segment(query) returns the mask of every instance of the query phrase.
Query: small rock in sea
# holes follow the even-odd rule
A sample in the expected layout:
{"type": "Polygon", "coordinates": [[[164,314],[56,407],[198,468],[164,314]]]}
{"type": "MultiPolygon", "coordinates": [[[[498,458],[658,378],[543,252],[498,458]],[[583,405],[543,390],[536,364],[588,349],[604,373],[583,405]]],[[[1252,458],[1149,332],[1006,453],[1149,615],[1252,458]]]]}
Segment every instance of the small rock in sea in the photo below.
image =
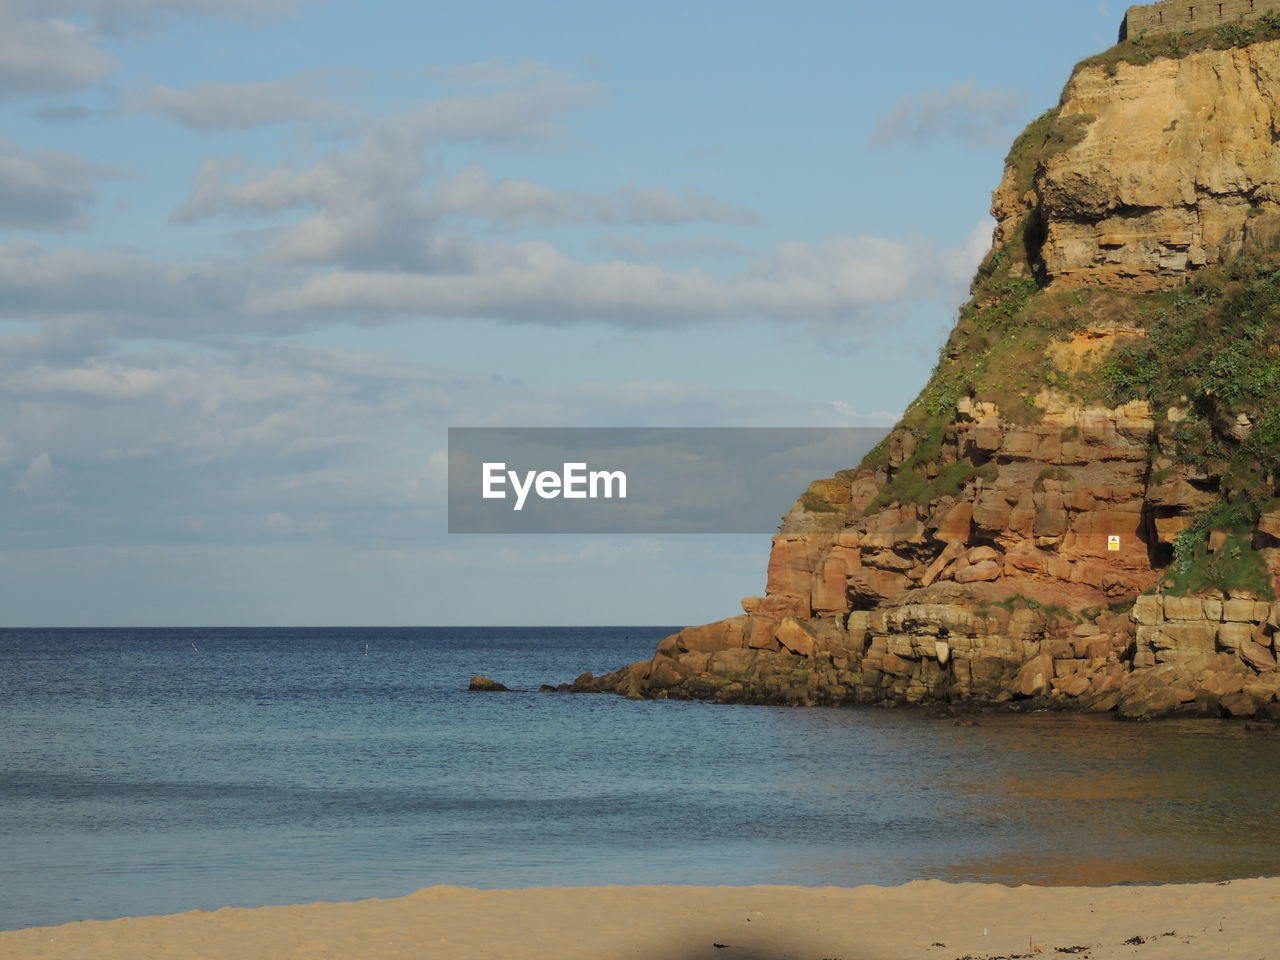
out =
{"type": "Polygon", "coordinates": [[[510,688],[499,682],[493,680],[483,675],[472,676],[467,689],[471,691],[492,692],[509,692],[510,688]]]}

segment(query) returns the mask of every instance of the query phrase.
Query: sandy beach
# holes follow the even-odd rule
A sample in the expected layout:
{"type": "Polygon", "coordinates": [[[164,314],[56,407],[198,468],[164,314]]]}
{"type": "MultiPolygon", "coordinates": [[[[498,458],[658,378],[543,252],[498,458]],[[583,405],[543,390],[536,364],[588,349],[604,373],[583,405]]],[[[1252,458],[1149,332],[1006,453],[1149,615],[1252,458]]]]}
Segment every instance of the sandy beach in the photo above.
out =
{"type": "Polygon", "coordinates": [[[184,913],[179,915],[83,922],[0,933],[0,957],[10,960],[153,960],[252,960],[262,958],[391,960],[395,958],[512,958],[516,960],[691,960],[714,957],[720,960],[961,960],[1072,956],[1097,960],[1187,958],[1271,959],[1280,955],[1280,878],[1150,887],[1018,887],[921,881],[895,887],[554,887],[488,891],[448,886],[428,887],[404,898],[184,913]]]}

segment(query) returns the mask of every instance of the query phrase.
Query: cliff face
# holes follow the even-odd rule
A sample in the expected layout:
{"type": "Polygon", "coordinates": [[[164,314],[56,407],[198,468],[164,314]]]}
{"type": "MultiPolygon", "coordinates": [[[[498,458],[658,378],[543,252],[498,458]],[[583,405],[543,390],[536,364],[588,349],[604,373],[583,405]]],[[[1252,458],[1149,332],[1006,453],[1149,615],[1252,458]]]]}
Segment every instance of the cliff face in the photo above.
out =
{"type": "Polygon", "coordinates": [[[1270,20],[1247,32],[1189,36],[1178,56],[1150,60],[1139,40],[1078,67],[1057,106],[1015,141],[992,206],[998,222],[993,246],[929,383],[885,441],[856,468],[810,485],[773,538],[765,596],[743,600],[743,614],[664,639],[653,658],[600,678],[583,675],[572,690],[789,704],[1024,700],[1140,716],[1187,711],[1280,717],[1275,638],[1280,605],[1271,606],[1280,572],[1280,159],[1280,31],[1270,20]]]}
{"type": "Polygon", "coordinates": [[[1189,270],[1230,259],[1249,246],[1274,246],[1280,232],[1280,134],[1276,98],[1280,91],[1280,40],[1238,48],[1200,51],[1178,59],[1160,59],[1141,67],[1121,62],[1113,73],[1101,65],[1080,70],[1067,85],[1057,117],[1059,124],[1078,131],[1079,141],[1045,160],[1029,191],[1020,181],[1022,170],[1008,169],[992,204],[1001,224],[998,238],[1008,236],[1029,210],[1037,210],[1044,226],[1039,253],[1048,277],[1062,285],[1092,284],[1146,291],[1181,282],[1189,270]]]}

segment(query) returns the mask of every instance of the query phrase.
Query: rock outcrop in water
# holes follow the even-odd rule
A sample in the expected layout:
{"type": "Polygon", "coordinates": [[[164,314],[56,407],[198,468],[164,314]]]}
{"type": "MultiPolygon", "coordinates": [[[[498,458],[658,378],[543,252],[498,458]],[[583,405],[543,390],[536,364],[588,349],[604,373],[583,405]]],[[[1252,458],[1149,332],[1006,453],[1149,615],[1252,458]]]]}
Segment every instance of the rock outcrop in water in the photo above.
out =
{"type": "Polygon", "coordinates": [[[1155,40],[1136,37],[1076,68],[1059,104],[1015,141],[993,201],[995,240],[929,383],[885,441],[857,467],[812,484],[786,515],[772,545],[765,596],[745,599],[742,615],[681,631],[661,642],[653,658],[599,678],[583,675],[573,691],[784,704],[1019,702],[1145,716],[1182,712],[1280,718],[1276,588],[1280,577],[1280,16],[1155,40]]]}

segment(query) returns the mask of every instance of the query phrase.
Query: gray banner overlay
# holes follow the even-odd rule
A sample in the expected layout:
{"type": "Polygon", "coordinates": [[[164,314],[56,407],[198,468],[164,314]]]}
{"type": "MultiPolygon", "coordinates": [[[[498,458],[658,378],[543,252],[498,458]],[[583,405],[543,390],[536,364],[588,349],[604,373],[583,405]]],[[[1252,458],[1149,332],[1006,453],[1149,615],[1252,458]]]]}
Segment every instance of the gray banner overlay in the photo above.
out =
{"type": "Polygon", "coordinates": [[[448,516],[450,533],[629,533],[655,534],[706,533],[774,533],[782,516],[812,481],[855,466],[889,429],[877,428],[449,428],[448,516]]]}

